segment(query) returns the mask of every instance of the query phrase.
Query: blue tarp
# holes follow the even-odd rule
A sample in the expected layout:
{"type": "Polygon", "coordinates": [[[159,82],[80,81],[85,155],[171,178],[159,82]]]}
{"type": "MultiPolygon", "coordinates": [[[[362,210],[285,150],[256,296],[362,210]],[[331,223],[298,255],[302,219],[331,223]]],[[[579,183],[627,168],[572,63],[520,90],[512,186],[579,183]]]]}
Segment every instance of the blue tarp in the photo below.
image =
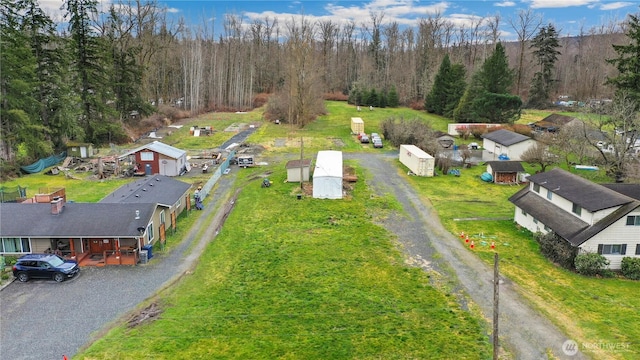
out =
{"type": "Polygon", "coordinates": [[[27,173],[37,173],[42,171],[46,168],[57,164],[63,161],[66,157],[66,152],[63,152],[57,155],[53,155],[43,159],[39,159],[39,160],[32,164],[20,167],[21,169],[27,173]]]}

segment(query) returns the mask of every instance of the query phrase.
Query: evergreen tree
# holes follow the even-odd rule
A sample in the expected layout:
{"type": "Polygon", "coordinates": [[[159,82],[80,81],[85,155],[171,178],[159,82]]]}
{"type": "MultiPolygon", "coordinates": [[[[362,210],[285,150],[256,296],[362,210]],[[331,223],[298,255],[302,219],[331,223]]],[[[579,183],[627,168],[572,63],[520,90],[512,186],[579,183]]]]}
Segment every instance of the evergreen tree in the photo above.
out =
{"type": "Polygon", "coordinates": [[[399,97],[395,86],[392,86],[388,93],[387,104],[390,107],[394,108],[399,106],[399,97]]]}
{"type": "Polygon", "coordinates": [[[43,155],[47,156],[51,155],[51,148],[44,140],[45,129],[39,126],[39,104],[34,90],[37,86],[36,61],[31,51],[29,39],[23,27],[24,19],[22,15],[26,11],[24,3],[7,0],[1,0],[0,5],[0,31],[1,35],[0,69],[0,128],[2,152],[10,162],[17,160],[24,163],[34,160],[43,155]]]}
{"type": "Polygon", "coordinates": [[[554,85],[553,72],[558,57],[561,53],[557,49],[560,47],[557,33],[553,25],[549,23],[546,27],[542,27],[536,36],[532,40],[531,48],[535,49],[533,52],[540,70],[534,74],[534,78],[530,92],[530,97],[528,103],[528,107],[539,108],[543,108],[547,105],[553,85],[554,85]]]}
{"type": "Polygon", "coordinates": [[[513,83],[513,72],[508,66],[507,58],[502,44],[498,43],[492,55],[486,59],[481,68],[473,77],[471,83],[466,89],[458,105],[453,112],[455,120],[461,122],[482,122],[501,123],[512,122],[519,118],[522,102],[518,96],[510,95],[509,90],[513,83]]]}
{"type": "Polygon", "coordinates": [[[378,95],[375,89],[373,88],[368,92],[367,97],[365,103],[366,106],[378,106],[378,95]]]}
{"type": "Polygon", "coordinates": [[[104,61],[103,48],[99,38],[94,32],[94,25],[90,19],[97,13],[97,0],[66,0],[66,15],[69,20],[69,31],[71,36],[70,49],[72,56],[72,65],[75,71],[75,78],[74,85],[79,96],[81,113],[80,119],[85,133],[85,140],[92,142],[105,142],[110,140],[111,131],[116,130],[108,124],[109,116],[109,110],[106,104],[110,99],[106,96],[108,87],[104,69],[108,68],[104,61]]]}
{"type": "Polygon", "coordinates": [[[430,113],[434,113],[439,115],[443,115],[445,107],[447,106],[447,89],[451,68],[451,64],[448,53],[446,54],[442,61],[438,72],[435,77],[433,85],[425,100],[425,109],[430,113]]]}
{"type": "Polygon", "coordinates": [[[38,80],[35,96],[39,103],[38,122],[46,131],[41,133],[46,135],[48,140],[52,141],[55,148],[62,149],[67,138],[72,138],[82,133],[75,121],[77,113],[69,85],[69,66],[63,40],[55,34],[55,26],[53,22],[40,8],[36,0],[21,0],[17,2],[24,8],[23,23],[23,28],[27,36],[36,65],[35,73],[38,80]]]}
{"type": "Polygon", "coordinates": [[[441,63],[440,68],[435,78],[433,87],[425,100],[425,107],[428,112],[451,117],[455,108],[458,104],[466,88],[465,77],[466,73],[464,67],[460,64],[456,64],[452,65],[447,54],[441,63]]]}
{"type": "Polygon", "coordinates": [[[640,108],[640,14],[630,15],[627,24],[627,36],[630,40],[629,45],[612,45],[619,58],[612,59],[608,59],[607,62],[614,64],[619,72],[619,76],[607,79],[607,83],[612,84],[617,87],[618,95],[623,92],[634,101],[640,108]]]}
{"type": "Polygon", "coordinates": [[[466,88],[466,70],[462,64],[453,64],[451,68],[449,81],[447,90],[447,97],[446,104],[443,115],[446,117],[451,118],[453,117],[453,113],[463,95],[466,88]]]}

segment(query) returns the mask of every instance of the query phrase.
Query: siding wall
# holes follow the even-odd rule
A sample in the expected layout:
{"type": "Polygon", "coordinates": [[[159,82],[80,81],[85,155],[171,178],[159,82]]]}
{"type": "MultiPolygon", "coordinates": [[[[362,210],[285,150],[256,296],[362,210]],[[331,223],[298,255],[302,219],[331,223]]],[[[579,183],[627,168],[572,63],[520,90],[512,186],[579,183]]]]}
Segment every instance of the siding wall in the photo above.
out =
{"type": "MultiPolygon", "coordinates": [[[[581,250],[586,252],[597,253],[598,249],[598,245],[619,244],[627,244],[626,255],[604,255],[610,262],[609,269],[620,269],[622,258],[627,257],[640,257],[640,255],[635,255],[636,247],[640,242],[640,226],[632,226],[626,225],[626,215],[615,223],[587,241],[580,246],[581,250]]],[[[629,214],[632,215],[640,216],[640,211],[636,211],[629,214]]]]}

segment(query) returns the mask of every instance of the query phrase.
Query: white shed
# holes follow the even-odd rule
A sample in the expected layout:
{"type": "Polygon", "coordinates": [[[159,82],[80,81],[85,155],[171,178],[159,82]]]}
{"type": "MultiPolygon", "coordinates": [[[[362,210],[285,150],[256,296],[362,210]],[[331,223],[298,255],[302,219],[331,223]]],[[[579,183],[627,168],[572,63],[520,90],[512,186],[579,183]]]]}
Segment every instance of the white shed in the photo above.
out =
{"type": "Polygon", "coordinates": [[[316,159],[314,172],[313,175],[313,197],[323,199],[342,199],[343,162],[341,151],[319,151],[316,159]]]}

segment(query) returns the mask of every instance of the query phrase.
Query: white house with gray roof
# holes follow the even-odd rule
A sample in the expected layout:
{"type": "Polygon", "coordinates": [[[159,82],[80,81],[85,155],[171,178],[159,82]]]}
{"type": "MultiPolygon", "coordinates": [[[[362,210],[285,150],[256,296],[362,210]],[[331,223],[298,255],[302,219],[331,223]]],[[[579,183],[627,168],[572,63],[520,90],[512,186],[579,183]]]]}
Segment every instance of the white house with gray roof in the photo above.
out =
{"type": "Polygon", "coordinates": [[[488,154],[483,154],[483,159],[488,160],[499,160],[500,155],[504,155],[508,157],[509,160],[520,160],[523,153],[536,144],[535,140],[527,136],[504,129],[489,132],[483,135],[483,148],[488,154]]]}
{"type": "Polygon", "coordinates": [[[529,176],[529,185],[509,198],[515,206],[514,221],[532,232],[548,233],[552,231],[582,252],[600,253],[610,261],[609,269],[620,269],[622,257],[640,257],[640,195],[640,185],[631,185],[625,188],[613,186],[609,187],[597,184],[559,168],[555,168],[549,171],[529,176]]]}

